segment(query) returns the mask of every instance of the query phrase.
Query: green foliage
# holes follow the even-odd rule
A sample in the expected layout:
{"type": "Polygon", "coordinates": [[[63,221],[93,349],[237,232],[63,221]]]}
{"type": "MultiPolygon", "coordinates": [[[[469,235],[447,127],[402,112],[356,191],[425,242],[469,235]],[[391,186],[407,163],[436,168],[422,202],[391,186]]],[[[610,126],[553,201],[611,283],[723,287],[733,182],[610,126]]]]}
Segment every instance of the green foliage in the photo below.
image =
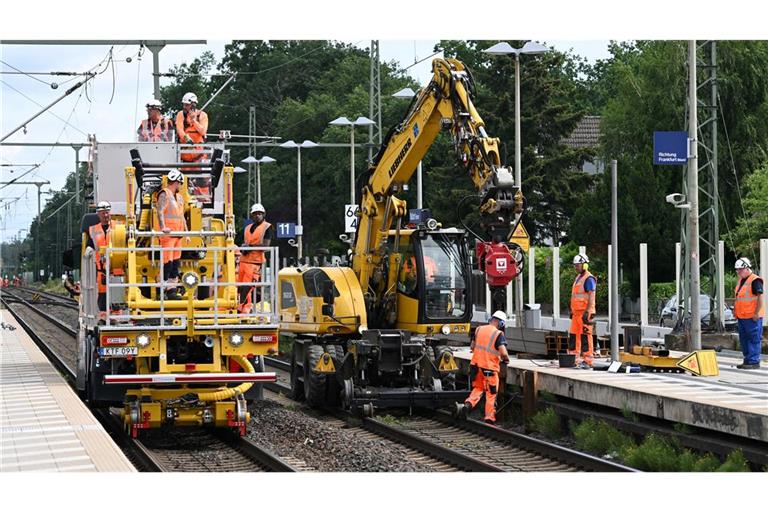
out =
{"type": "Polygon", "coordinates": [[[385,415],[377,417],[378,420],[386,424],[391,425],[397,425],[402,423],[401,419],[395,416],[388,414],[385,415]]]}
{"type": "Polygon", "coordinates": [[[552,408],[546,408],[546,409],[535,414],[530,420],[529,426],[532,430],[541,434],[550,439],[559,439],[563,434],[561,426],[561,421],[559,417],[552,408]]]}
{"type": "Polygon", "coordinates": [[[622,416],[626,419],[630,421],[635,422],[639,421],[639,416],[631,409],[629,405],[625,403],[622,406],[621,410],[622,416]]]}
{"type": "Polygon", "coordinates": [[[673,426],[674,430],[679,433],[687,435],[694,433],[694,428],[689,425],[682,423],[675,423],[673,426]]]}
{"type": "Polygon", "coordinates": [[[573,428],[572,432],[578,449],[599,455],[612,454],[616,455],[625,452],[633,446],[633,440],[627,435],[603,421],[592,418],[587,418],[573,428]]]}
{"type": "Polygon", "coordinates": [[[622,458],[626,464],[644,471],[665,472],[677,471],[679,467],[678,453],[676,443],[668,441],[658,436],[657,434],[650,433],[639,446],[630,446],[626,448],[622,454],[622,458]]]}
{"type": "Polygon", "coordinates": [[[746,179],[743,185],[746,191],[743,204],[744,215],[738,219],[736,226],[725,239],[731,250],[738,255],[743,255],[756,260],[756,256],[759,252],[759,239],[765,237],[768,232],[768,163],[765,163],[746,179]]]}
{"type": "Polygon", "coordinates": [[[539,393],[540,398],[548,402],[556,402],[557,400],[557,396],[552,393],[545,390],[540,390],[539,393]]]}
{"type": "Polygon", "coordinates": [[[746,472],[750,471],[748,463],[741,450],[735,450],[729,454],[724,462],[717,470],[719,472],[746,472]]]}
{"type": "Polygon", "coordinates": [[[698,458],[694,464],[693,471],[698,472],[711,472],[715,471],[719,468],[721,463],[717,457],[710,453],[708,453],[698,458]]]}

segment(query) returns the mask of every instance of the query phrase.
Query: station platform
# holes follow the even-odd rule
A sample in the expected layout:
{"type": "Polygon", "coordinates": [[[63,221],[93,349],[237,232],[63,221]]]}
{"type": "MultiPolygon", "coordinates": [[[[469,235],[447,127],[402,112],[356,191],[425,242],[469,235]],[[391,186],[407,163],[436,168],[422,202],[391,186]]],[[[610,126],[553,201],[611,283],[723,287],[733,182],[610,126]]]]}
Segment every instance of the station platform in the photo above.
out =
{"type": "MultiPolygon", "coordinates": [[[[571,368],[559,368],[557,361],[542,359],[516,359],[513,354],[507,369],[507,385],[524,385],[524,372],[536,372],[537,388],[553,394],[577,400],[620,409],[669,421],[743,437],[768,442],[768,367],[764,364],[759,370],[740,370],[735,367],[741,362],[741,357],[718,355],[719,376],[702,377],[685,374],[643,372],[629,374],[571,368]]],[[[468,371],[471,354],[467,347],[455,348],[455,356],[462,371],[468,371]]],[[[685,352],[670,352],[675,357],[684,356],[685,352]]],[[[607,358],[594,360],[609,362],[607,358]]]]}
{"type": "Polygon", "coordinates": [[[1,310],[3,324],[13,326],[16,330],[0,329],[0,473],[37,471],[50,472],[136,472],[135,468],[115,444],[102,426],[90,412],[73,390],[7,310],[1,310]]]}

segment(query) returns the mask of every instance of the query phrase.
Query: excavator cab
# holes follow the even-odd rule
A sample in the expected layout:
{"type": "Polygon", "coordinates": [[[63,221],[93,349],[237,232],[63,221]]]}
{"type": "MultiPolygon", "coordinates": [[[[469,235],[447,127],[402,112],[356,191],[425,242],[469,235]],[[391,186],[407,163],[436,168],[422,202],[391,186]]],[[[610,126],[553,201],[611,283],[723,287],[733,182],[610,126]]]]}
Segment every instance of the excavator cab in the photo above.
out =
{"type": "Polygon", "coordinates": [[[464,231],[456,229],[416,230],[401,232],[401,262],[397,283],[397,323],[395,327],[430,337],[436,335],[467,334],[471,313],[469,298],[470,271],[468,250],[464,231]]]}

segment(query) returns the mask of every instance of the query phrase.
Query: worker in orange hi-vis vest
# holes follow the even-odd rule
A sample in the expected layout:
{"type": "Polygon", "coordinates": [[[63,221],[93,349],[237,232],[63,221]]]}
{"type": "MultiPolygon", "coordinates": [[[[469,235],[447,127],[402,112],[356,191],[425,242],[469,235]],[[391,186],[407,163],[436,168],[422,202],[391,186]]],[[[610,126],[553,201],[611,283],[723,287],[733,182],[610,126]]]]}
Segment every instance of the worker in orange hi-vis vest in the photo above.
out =
{"type": "Polygon", "coordinates": [[[485,412],[484,419],[486,423],[494,424],[496,420],[496,397],[498,393],[500,365],[501,361],[506,365],[509,361],[509,357],[504,332],[507,315],[502,311],[496,311],[492,316],[488,324],[477,328],[470,346],[472,353],[472,358],[470,362],[470,376],[472,383],[472,389],[470,394],[463,404],[456,404],[456,415],[466,418],[469,413],[485,394],[485,412]]]}
{"type": "Polygon", "coordinates": [[[752,265],[748,258],[743,257],[736,260],[735,267],[739,279],[736,285],[735,292],[734,315],[737,319],[739,335],[739,341],[743,355],[743,362],[736,368],[747,370],[760,369],[761,342],[765,309],[763,301],[764,287],[763,279],[752,271],[752,265]]]}
{"type": "MultiPolygon", "coordinates": [[[[93,248],[97,253],[94,258],[95,262],[98,293],[97,301],[98,307],[100,312],[106,312],[107,305],[106,302],[107,280],[105,259],[106,255],[99,252],[99,250],[109,245],[110,230],[115,227],[115,222],[111,218],[111,204],[106,201],[100,201],[97,206],[96,211],[99,222],[93,225],[87,227],[88,239],[87,246],[93,248]]],[[[112,273],[116,269],[111,269],[112,273]]]]}
{"type": "MultiPolygon", "coordinates": [[[[208,115],[203,111],[197,109],[197,97],[194,93],[188,92],[183,96],[182,103],[182,111],[178,112],[176,119],[176,130],[179,144],[201,144],[205,142],[208,128],[208,115]]],[[[199,152],[186,152],[181,154],[181,161],[186,162],[199,162],[204,160],[206,155],[200,146],[196,146],[190,149],[199,149],[199,152]]]]}
{"type": "MultiPolygon", "coordinates": [[[[265,220],[266,210],[260,203],[254,203],[250,210],[251,224],[247,225],[244,230],[242,254],[239,261],[238,282],[244,283],[261,281],[261,270],[266,258],[263,250],[247,249],[245,247],[270,247],[273,236],[271,224],[265,220]]],[[[240,307],[241,313],[250,310],[253,300],[253,287],[243,285],[239,287],[240,307]]],[[[260,290],[256,289],[256,299],[260,299],[260,290]]]]}
{"type": "Polygon", "coordinates": [[[147,119],[143,119],[137,131],[139,142],[173,142],[174,138],[174,133],[173,124],[170,119],[162,115],[162,103],[156,99],[151,99],[146,103],[147,113],[147,119]]]}
{"type": "Polygon", "coordinates": [[[589,258],[584,254],[578,254],[573,259],[574,268],[577,274],[572,287],[570,307],[571,311],[571,319],[569,333],[569,354],[575,354],[577,367],[583,369],[591,369],[593,362],[593,323],[596,310],[595,302],[596,279],[588,270],[589,258]]]}
{"type": "MultiPolygon", "coordinates": [[[[164,233],[168,233],[188,230],[186,220],[184,216],[184,200],[179,191],[184,181],[184,176],[180,171],[173,169],[167,175],[167,186],[157,193],[157,222],[156,229],[164,233]]],[[[177,235],[173,236],[159,236],[160,247],[172,249],[171,250],[162,251],[163,277],[165,286],[166,299],[177,300],[182,298],[177,289],[177,284],[179,280],[181,256],[182,236],[177,235]]],[[[186,242],[190,243],[190,237],[186,236],[186,242]]]]}

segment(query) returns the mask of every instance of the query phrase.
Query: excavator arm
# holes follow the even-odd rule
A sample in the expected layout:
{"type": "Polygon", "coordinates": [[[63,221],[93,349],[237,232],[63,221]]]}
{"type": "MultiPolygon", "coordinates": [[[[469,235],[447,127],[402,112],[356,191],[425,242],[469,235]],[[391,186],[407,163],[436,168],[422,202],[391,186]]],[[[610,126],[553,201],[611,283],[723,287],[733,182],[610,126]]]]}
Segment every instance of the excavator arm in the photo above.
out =
{"type": "Polygon", "coordinates": [[[369,178],[363,189],[358,227],[355,240],[352,265],[369,306],[375,306],[392,287],[392,276],[385,278],[384,263],[396,264],[400,262],[391,258],[387,242],[390,228],[399,228],[401,218],[407,213],[405,201],[395,197],[410,180],[418,164],[443,128],[450,132],[458,165],[471,179],[478,193],[481,224],[491,240],[478,243],[478,255],[493,287],[505,286],[519,272],[504,241],[509,239],[523,208],[523,197],[510,169],[500,164],[499,139],[487,136],[484,123],[471,100],[474,87],[470,72],[461,61],[453,59],[435,59],[432,66],[433,78],[414,98],[404,119],[388,135],[369,169],[369,178]]]}

